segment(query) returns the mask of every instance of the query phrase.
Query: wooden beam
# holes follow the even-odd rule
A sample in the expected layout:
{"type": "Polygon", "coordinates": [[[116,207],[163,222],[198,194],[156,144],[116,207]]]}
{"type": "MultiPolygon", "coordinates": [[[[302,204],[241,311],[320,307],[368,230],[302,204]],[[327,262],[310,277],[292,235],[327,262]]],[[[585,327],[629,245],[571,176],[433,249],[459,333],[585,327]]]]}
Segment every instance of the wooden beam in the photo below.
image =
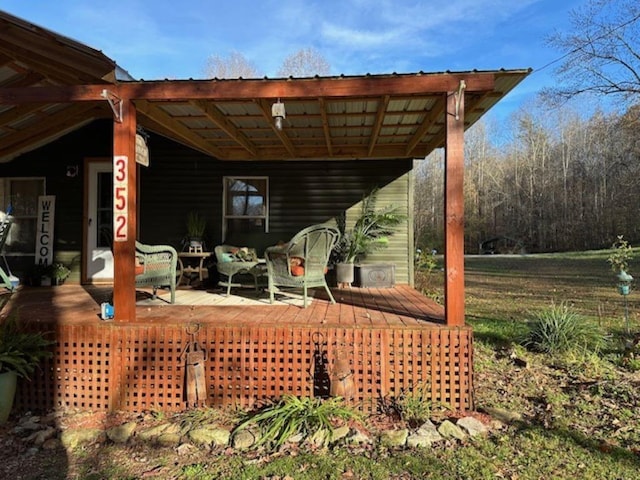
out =
{"type": "Polygon", "coordinates": [[[167,113],[159,107],[145,100],[138,100],[136,103],[139,112],[151,118],[172,133],[174,138],[176,137],[181,143],[185,143],[193,148],[198,149],[207,154],[216,157],[221,157],[223,153],[201,137],[194,133],[182,123],[174,119],[167,113]]]}
{"type": "Polygon", "coordinates": [[[122,122],[114,122],[114,144],[113,148],[114,156],[114,187],[118,186],[118,178],[125,178],[126,194],[122,197],[114,193],[114,223],[113,227],[114,279],[113,297],[114,305],[114,321],[119,322],[135,322],[136,293],[135,286],[135,245],[137,226],[136,206],[137,194],[137,165],[135,159],[136,115],[135,105],[129,100],[122,100],[122,122]],[[121,230],[122,225],[116,218],[116,203],[126,201],[124,208],[126,215],[125,230],[121,230]],[[126,164],[123,169],[121,164],[115,160],[122,156],[127,158],[126,164]],[[118,234],[124,234],[125,239],[118,240],[118,234]]]}
{"type": "MultiPolygon", "coordinates": [[[[107,86],[121,98],[176,101],[198,99],[204,100],[273,99],[315,99],[319,97],[373,97],[387,95],[422,95],[432,93],[444,93],[456,89],[460,81],[465,80],[467,92],[493,90],[495,83],[495,75],[491,72],[481,73],[386,75],[362,77],[338,77],[289,80],[247,79],[239,80],[206,80],[142,82],[130,82],[107,86]]],[[[98,100],[104,85],[72,85],[61,87],[33,87],[0,89],[0,104],[11,104],[37,101],[42,102],[64,102],[98,100]]],[[[513,75],[527,75],[516,70],[513,75]]]]}
{"type": "Polygon", "coordinates": [[[477,73],[447,74],[436,74],[385,75],[362,77],[340,77],[285,80],[252,79],[238,80],[198,80],[175,82],[134,82],[118,85],[133,98],[146,98],[150,100],[213,99],[229,99],[258,98],[273,99],[302,98],[363,96],[372,97],[387,95],[413,95],[429,93],[444,93],[456,89],[461,79],[467,84],[467,91],[488,91],[494,88],[494,73],[477,73]]]}
{"type": "Polygon", "coordinates": [[[387,108],[390,101],[390,96],[386,94],[379,103],[377,112],[369,142],[368,154],[371,155],[379,137],[379,133],[382,127],[383,122],[385,117],[387,108]]]}
{"type": "Polygon", "coordinates": [[[214,106],[205,101],[193,101],[191,103],[199,108],[204,112],[206,117],[214,123],[228,135],[233,140],[245,148],[250,153],[255,157],[256,151],[255,146],[248,139],[237,127],[227,119],[227,117],[214,106]]]}
{"type": "Polygon", "coordinates": [[[45,144],[51,139],[68,131],[74,127],[80,125],[87,123],[95,118],[104,116],[100,108],[95,105],[89,104],[71,105],[70,106],[55,113],[47,115],[43,114],[43,119],[21,130],[11,134],[2,139],[0,153],[0,158],[10,156],[17,152],[21,152],[45,144]]]}
{"type": "Polygon", "coordinates": [[[326,103],[323,97],[318,98],[320,112],[325,141],[327,148],[327,152],[329,156],[333,156],[333,148],[331,135],[329,122],[327,113],[326,108],[326,103]]]}
{"type": "Polygon", "coordinates": [[[443,94],[441,98],[435,103],[430,111],[426,115],[421,125],[414,134],[407,146],[405,152],[406,155],[410,155],[425,135],[429,129],[433,127],[437,118],[441,115],[446,106],[446,95],[443,94]]]}
{"type": "Polygon", "coordinates": [[[461,326],[465,324],[464,295],[464,194],[463,187],[464,153],[464,91],[447,94],[446,120],[445,161],[445,316],[447,326],[461,326]],[[456,102],[459,106],[456,111],[456,102]],[[458,111],[458,119],[455,118],[458,111]]]}

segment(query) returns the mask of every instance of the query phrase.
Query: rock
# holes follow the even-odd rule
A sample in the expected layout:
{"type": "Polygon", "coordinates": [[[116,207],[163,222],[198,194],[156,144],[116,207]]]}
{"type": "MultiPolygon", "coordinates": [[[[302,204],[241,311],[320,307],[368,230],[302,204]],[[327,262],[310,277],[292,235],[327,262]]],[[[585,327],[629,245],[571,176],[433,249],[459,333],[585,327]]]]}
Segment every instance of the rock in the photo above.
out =
{"type": "Polygon", "coordinates": [[[247,449],[251,447],[256,443],[258,438],[255,433],[245,429],[237,431],[232,438],[232,444],[233,448],[241,450],[247,449]]]}
{"type": "Polygon", "coordinates": [[[494,407],[484,407],[483,411],[500,421],[508,424],[522,421],[524,419],[520,413],[510,411],[505,409],[494,407]]]}
{"type": "Polygon", "coordinates": [[[427,433],[436,432],[437,434],[437,426],[430,420],[426,420],[418,429],[419,434],[420,433],[427,433]]]}
{"type": "Polygon", "coordinates": [[[125,443],[130,439],[134,432],[137,426],[136,422],[131,421],[121,425],[110,428],[106,431],[106,434],[109,439],[115,443],[121,444],[125,443]]]}
{"type": "Polygon", "coordinates": [[[175,424],[169,423],[165,423],[141,431],[136,433],[136,438],[142,441],[152,441],[165,434],[177,434],[179,437],[181,432],[180,426],[175,424]]]}
{"type": "Polygon", "coordinates": [[[294,444],[298,444],[302,442],[304,440],[304,436],[302,433],[298,433],[291,436],[286,440],[288,444],[289,443],[294,444]]]}
{"type": "Polygon", "coordinates": [[[306,441],[310,444],[315,446],[320,447],[324,446],[328,444],[330,440],[330,432],[324,429],[319,429],[306,441]]]}
{"type": "Polygon", "coordinates": [[[21,418],[18,424],[13,428],[13,432],[20,435],[29,432],[33,432],[39,430],[43,428],[43,426],[40,422],[40,417],[34,416],[29,416],[21,418]]]}
{"type": "Polygon", "coordinates": [[[373,438],[360,430],[357,430],[349,437],[348,442],[355,445],[369,445],[374,443],[373,438]]]}
{"type": "Polygon", "coordinates": [[[55,438],[51,438],[47,440],[42,444],[41,448],[44,450],[55,450],[61,447],[61,443],[59,439],[55,438]]]}
{"type": "Polygon", "coordinates": [[[392,447],[404,446],[407,440],[409,433],[407,429],[402,429],[398,430],[389,430],[382,432],[380,439],[383,446],[392,447]]]}
{"type": "Polygon", "coordinates": [[[69,429],[63,432],[60,436],[60,441],[63,446],[68,449],[74,449],[80,445],[98,443],[104,441],[105,435],[103,430],[95,428],[82,428],[78,429],[69,429]]]}
{"type": "Polygon", "coordinates": [[[468,417],[461,418],[455,423],[470,435],[471,437],[487,433],[488,429],[482,422],[475,418],[470,416],[468,417]]]}
{"type": "Polygon", "coordinates": [[[194,445],[187,443],[181,443],[176,449],[177,454],[183,456],[183,455],[187,455],[198,450],[194,445]]]}
{"type": "Polygon", "coordinates": [[[182,435],[179,433],[168,432],[160,435],[154,438],[154,443],[160,446],[166,447],[170,447],[174,446],[179,445],[182,438],[182,435]]]}
{"type": "Polygon", "coordinates": [[[437,427],[428,419],[416,432],[407,438],[407,445],[411,447],[427,447],[444,439],[438,431],[437,427]]]}
{"type": "Polygon", "coordinates": [[[445,420],[438,428],[438,432],[445,438],[451,439],[451,438],[460,440],[464,440],[468,437],[462,430],[462,429],[448,420],[445,420]]]}
{"type": "Polygon", "coordinates": [[[349,426],[345,425],[332,430],[332,434],[330,439],[330,443],[335,443],[347,437],[350,432],[350,430],[349,426]]]}
{"type": "Polygon", "coordinates": [[[36,445],[41,445],[47,440],[55,437],[57,432],[55,428],[51,427],[48,427],[44,429],[35,432],[25,439],[25,441],[34,443],[36,445]]]}
{"type": "Polygon", "coordinates": [[[188,434],[189,438],[196,444],[206,446],[210,446],[214,445],[219,446],[227,446],[230,438],[230,433],[228,430],[218,427],[208,426],[193,429],[188,434]]]}

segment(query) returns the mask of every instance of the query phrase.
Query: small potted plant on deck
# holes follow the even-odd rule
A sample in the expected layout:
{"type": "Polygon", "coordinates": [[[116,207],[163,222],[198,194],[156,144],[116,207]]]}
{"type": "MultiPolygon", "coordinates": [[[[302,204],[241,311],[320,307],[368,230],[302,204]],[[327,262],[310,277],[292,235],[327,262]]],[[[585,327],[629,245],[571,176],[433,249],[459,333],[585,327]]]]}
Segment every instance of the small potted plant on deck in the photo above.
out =
{"type": "Polygon", "coordinates": [[[48,358],[52,355],[49,347],[53,342],[47,340],[41,332],[27,332],[21,326],[16,315],[12,314],[3,320],[0,324],[0,424],[6,422],[12,407],[16,389],[18,377],[29,379],[35,369],[43,359],[48,358]]]}
{"type": "Polygon", "coordinates": [[[347,231],[346,224],[346,218],[344,214],[338,217],[337,222],[341,235],[340,239],[332,252],[332,261],[336,269],[336,278],[338,285],[351,284],[354,280],[354,264],[374,251],[386,247],[388,243],[388,237],[392,235],[405,217],[399,213],[398,208],[391,205],[380,209],[376,209],[376,204],[378,189],[374,189],[363,198],[360,216],[356,220],[353,227],[347,231]]]}
{"type": "Polygon", "coordinates": [[[194,211],[192,211],[188,214],[186,222],[187,234],[186,240],[190,248],[198,249],[202,249],[204,235],[206,228],[206,220],[202,215],[194,211]]]}
{"type": "Polygon", "coordinates": [[[71,270],[65,265],[61,263],[53,263],[48,269],[48,274],[50,275],[51,279],[53,285],[62,285],[69,275],[71,270]]]}

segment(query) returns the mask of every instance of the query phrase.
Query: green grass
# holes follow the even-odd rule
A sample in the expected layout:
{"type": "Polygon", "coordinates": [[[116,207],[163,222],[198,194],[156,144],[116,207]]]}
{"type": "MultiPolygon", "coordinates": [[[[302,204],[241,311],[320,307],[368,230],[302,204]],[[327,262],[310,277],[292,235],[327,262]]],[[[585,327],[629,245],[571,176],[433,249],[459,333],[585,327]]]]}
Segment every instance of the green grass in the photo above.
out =
{"type": "MultiPolygon", "coordinates": [[[[378,446],[339,446],[311,451],[303,446],[285,446],[276,450],[260,449],[244,452],[217,450],[176,457],[173,449],[149,449],[147,463],[135,470],[127,470],[119,458],[128,458],[130,453],[111,447],[101,449],[85,469],[74,468],[95,478],[135,478],[158,463],[167,469],[155,478],[284,479],[306,480],[347,479],[444,479],[477,480],[502,478],[524,480],[579,478],[585,480],[618,479],[636,479],[640,470],[640,377],[621,361],[628,338],[625,334],[622,297],[617,293],[615,278],[606,261],[609,251],[547,255],[517,256],[479,256],[466,258],[466,309],[468,323],[474,327],[474,390],[477,409],[497,408],[520,414],[521,420],[494,430],[489,436],[422,449],[388,449],[378,446]],[[518,343],[529,331],[528,321],[532,313],[546,311],[553,304],[565,304],[578,315],[600,328],[611,339],[602,351],[570,351],[553,355],[527,350],[518,343]],[[525,366],[514,364],[514,358],[524,361],[525,366]]],[[[435,297],[441,297],[442,273],[433,269],[430,278],[420,278],[417,283],[427,286],[435,297]]],[[[638,292],[632,291],[629,300],[632,333],[640,331],[638,292]]],[[[292,408],[304,412],[295,423],[305,432],[304,422],[318,413],[311,408],[292,408]]],[[[409,400],[409,409],[419,409],[424,399],[419,395],[409,400]]],[[[216,415],[200,411],[189,420],[196,422],[216,415]]],[[[276,439],[280,438],[282,422],[264,428],[275,428],[276,439]]],[[[632,351],[631,361],[639,360],[640,352],[632,351]]],[[[272,418],[281,418],[288,409],[284,408],[272,418]]],[[[81,464],[88,459],[70,459],[81,464]]]]}

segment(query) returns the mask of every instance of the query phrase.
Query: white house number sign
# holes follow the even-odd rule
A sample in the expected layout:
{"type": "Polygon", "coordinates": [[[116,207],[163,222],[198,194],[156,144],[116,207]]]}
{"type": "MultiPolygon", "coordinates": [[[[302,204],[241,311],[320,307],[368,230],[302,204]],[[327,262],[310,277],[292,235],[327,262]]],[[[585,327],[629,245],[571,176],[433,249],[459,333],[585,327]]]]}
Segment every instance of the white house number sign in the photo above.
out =
{"type": "Polygon", "coordinates": [[[113,210],[113,227],[114,233],[113,237],[114,241],[126,241],[128,237],[127,233],[128,227],[127,201],[128,197],[128,156],[124,155],[114,156],[113,173],[113,197],[114,201],[113,210]]]}

